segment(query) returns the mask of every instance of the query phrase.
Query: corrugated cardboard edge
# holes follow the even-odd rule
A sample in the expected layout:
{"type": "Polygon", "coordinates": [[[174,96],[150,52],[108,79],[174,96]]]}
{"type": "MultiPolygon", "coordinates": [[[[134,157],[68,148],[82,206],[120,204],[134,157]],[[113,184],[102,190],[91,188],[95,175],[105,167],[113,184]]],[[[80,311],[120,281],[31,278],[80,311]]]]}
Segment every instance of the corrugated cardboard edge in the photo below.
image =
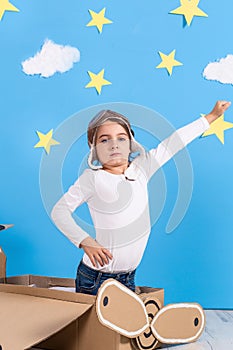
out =
{"type": "MultiPolygon", "coordinates": [[[[34,294],[36,289],[38,290],[38,296],[43,295],[50,295],[51,291],[55,297],[55,292],[59,292],[60,297],[62,294],[60,293],[70,293],[68,294],[64,294],[71,298],[75,298],[69,301],[77,300],[81,300],[81,302],[90,302],[95,303],[96,297],[91,295],[79,293],[73,293],[60,291],[48,290],[48,288],[58,286],[71,287],[75,287],[75,280],[70,278],[49,277],[45,276],[33,275],[28,274],[28,275],[11,276],[6,278],[6,285],[3,279],[0,283],[1,286],[12,286],[9,288],[9,292],[14,292],[18,289],[11,288],[14,287],[22,287],[27,288],[24,290],[32,289],[34,294]],[[36,284],[36,288],[30,288],[29,285],[33,285],[36,284]],[[73,297],[70,296],[73,295],[73,297]]],[[[145,286],[136,286],[136,293],[142,300],[149,295],[147,293],[153,293],[160,301],[164,305],[164,288],[156,288],[145,286]]]]}
{"type": "Polygon", "coordinates": [[[28,275],[20,275],[16,276],[6,277],[6,283],[8,284],[19,285],[30,286],[34,286],[40,288],[64,287],[70,287],[75,288],[75,280],[70,278],[51,277],[36,275],[26,274],[28,275]]]}
{"type": "Polygon", "coordinates": [[[91,295],[84,294],[78,293],[74,293],[63,291],[53,290],[42,288],[37,288],[26,286],[18,285],[0,284],[0,291],[10,293],[20,294],[39,297],[42,298],[46,298],[59,300],[68,301],[79,303],[90,304],[94,304],[96,297],[91,295]]]}

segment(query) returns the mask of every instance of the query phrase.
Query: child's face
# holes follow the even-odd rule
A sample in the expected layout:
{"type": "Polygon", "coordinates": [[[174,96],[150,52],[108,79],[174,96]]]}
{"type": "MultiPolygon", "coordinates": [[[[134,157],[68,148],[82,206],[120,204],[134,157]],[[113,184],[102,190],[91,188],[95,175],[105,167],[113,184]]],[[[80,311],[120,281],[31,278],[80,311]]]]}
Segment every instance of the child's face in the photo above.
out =
{"type": "Polygon", "coordinates": [[[111,121],[107,121],[100,126],[99,126],[97,131],[96,138],[96,148],[97,156],[99,160],[102,165],[110,166],[114,166],[114,167],[123,165],[128,163],[128,160],[130,152],[130,140],[128,135],[126,131],[123,126],[122,126],[116,122],[111,121]]]}

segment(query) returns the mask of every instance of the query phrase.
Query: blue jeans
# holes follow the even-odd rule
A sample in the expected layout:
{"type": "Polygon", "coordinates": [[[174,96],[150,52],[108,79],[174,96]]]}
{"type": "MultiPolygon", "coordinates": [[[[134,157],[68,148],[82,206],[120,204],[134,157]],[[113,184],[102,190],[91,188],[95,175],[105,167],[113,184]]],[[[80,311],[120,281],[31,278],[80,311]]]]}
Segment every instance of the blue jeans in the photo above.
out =
{"type": "Polygon", "coordinates": [[[76,283],[76,292],[94,295],[98,294],[97,293],[99,288],[104,281],[110,278],[114,278],[115,279],[133,291],[135,291],[135,274],[136,270],[130,271],[131,272],[109,273],[103,272],[93,269],[86,265],[81,261],[79,265],[77,270],[76,283]]]}

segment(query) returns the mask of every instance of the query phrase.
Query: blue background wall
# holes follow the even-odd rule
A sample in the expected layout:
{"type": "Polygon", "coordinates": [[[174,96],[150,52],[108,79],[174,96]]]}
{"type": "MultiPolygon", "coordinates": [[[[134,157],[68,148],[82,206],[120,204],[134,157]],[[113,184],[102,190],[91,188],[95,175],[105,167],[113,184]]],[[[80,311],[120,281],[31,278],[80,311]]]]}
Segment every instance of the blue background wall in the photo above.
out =
{"type": "MultiPolygon", "coordinates": [[[[210,110],[217,99],[232,100],[232,85],[225,85],[205,80],[202,76],[203,70],[208,63],[233,52],[232,41],[228,38],[233,29],[232,17],[233,3],[229,0],[223,0],[219,3],[208,0],[200,2],[199,7],[208,14],[208,18],[195,17],[190,27],[184,26],[183,16],[173,15],[168,13],[180,5],[178,0],[160,1],[87,1],[68,1],[43,0],[27,1],[16,0],[11,1],[21,12],[6,12],[0,24],[1,63],[0,67],[1,127],[0,149],[1,157],[1,180],[0,223],[15,223],[14,229],[0,233],[0,244],[8,257],[7,274],[11,275],[27,273],[68,277],[75,277],[76,266],[81,257],[81,251],[75,248],[54,226],[46,212],[41,198],[39,179],[41,157],[45,157],[43,148],[33,148],[38,141],[36,130],[46,133],[51,129],[55,129],[75,113],[95,105],[112,102],[126,102],[138,104],[160,113],[176,128],[184,125],[210,110]],[[47,78],[26,75],[22,70],[21,62],[34,55],[39,51],[46,38],[63,45],[70,45],[80,50],[81,59],[70,71],[47,78]],[[169,53],[176,48],[176,59],[182,62],[184,66],[175,67],[170,77],[164,69],[154,69],[161,61],[157,51],[169,53]],[[106,17],[112,20],[112,24],[104,26],[101,34],[93,27],[85,26],[91,20],[88,9],[98,12],[106,6],[106,17]],[[86,71],[97,73],[104,68],[106,77],[113,85],[104,86],[99,96],[94,88],[85,89],[90,79],[86,71]]],[[[176,301],[198,301],[205,307],[232,308],[233,269],[232,248],[232,202],[233,188],[232,181],[233,167],[232,163],[233,131],[227,130],[224,145],[214,136],[198,139],[188,147],[193,166],[194,178],[192,198],[188,211],[180,224],[172,234],[167,234],[165,230],[176,199],[178,188],[177,171],[173,161],[164,166],[167,190],[166,201],[162,213],[153,227],[148,246],[137,274],[137,284],[165,287],[166,303],[176,301]]],[[[65,190],[74,181],[80,166],[79,162],[88,150],[85,137],[79,139],[79,146],[72,147],[65,160],[62,178],[65,190]]],[[[138,140],[145,144],[151,143],[139,129],[138,140]]],[[[225,119],[233,123],[233,111],[231,107],[225,114],[225,119]]],[[[61,146],[53,146],[50,153],[56,151],[61,146]]],[[[84,207],[82,215],[87,215],[84,207]]]]}

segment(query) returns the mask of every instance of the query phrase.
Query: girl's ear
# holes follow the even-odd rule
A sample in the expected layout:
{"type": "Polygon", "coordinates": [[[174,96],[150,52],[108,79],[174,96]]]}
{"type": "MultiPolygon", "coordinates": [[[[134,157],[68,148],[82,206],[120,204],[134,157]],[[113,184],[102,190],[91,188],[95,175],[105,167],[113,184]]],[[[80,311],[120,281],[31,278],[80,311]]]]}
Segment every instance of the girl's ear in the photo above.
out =
{"type": "Polygon", "coordinates": [[[92,145],[91,146],[90,151],[87,162],[88,162],[89,167],[94,170],[96,170],[102,168],[102,164],[99,162],[96,151],[96,147],[92,145]]]}

